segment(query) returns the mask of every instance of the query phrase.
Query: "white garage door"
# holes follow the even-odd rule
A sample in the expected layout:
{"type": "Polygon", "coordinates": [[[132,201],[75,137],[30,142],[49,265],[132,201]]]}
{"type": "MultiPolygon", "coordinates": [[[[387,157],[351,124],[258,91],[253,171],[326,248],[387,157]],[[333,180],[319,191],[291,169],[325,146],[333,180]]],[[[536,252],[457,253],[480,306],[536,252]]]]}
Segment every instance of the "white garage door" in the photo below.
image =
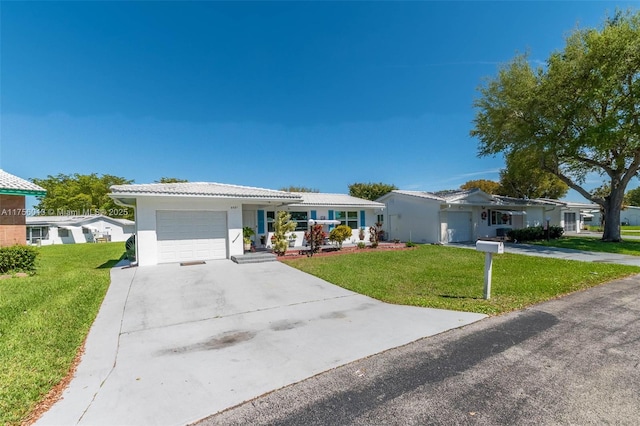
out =
{"type": "Polygon", "coordinates": [[[163,263],[226,258],[227,235],[226,212],[210,211],[156,211],[156,225],[158,252],[158,262],[163,263]]]}
{"type": "Polygon", "coordinates": [[[467,242],[472,240],[471,213],[469,212],[448,212],[447,216],[448,220],[448,242],[467,242]]]}

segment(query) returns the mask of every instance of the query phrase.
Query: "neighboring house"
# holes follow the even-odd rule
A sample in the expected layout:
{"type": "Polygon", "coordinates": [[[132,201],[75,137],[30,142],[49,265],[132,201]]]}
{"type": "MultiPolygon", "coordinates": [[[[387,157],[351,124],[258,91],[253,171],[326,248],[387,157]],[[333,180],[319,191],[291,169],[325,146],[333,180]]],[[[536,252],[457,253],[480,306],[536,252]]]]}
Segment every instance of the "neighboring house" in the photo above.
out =
{"type": "Polygon", "coordinates": [[[593,220],[594,212],[599,212],[599,206],[595,204],[572,202],[554,199],[541,198],[534,200],[548,204],[545,214],[545,218],[549,220],[550,224],[563,227],[565,232],[579,232],[584,229],[585,223],[590,221],[595,224],[593,220]]]}
{"type": "Polygon", "coordinates": [[[508,230],[543,225],[550,212],[561,209],[543,200],[530,200],[490,195],[479,189],[462,191],[448,191],[433,193],[418,191],[395,190],[381,197],[377,201],[384,203],[386,207],[384,211],[384,229],[390,239],[396,239],[421,243],[443,243],[476,241],[478,238],[504,236],[508,230]]]}
{"type": "Polygon", "coordinates": [[[46,194],[46,190],[39,186],[23,179],[19,178],[0,169],[0,247],[14,245],[18,244],[25,245],[26,241],[25,237],[26,233],[26,217],[28,212],[25,207],[25,196],[41,196],[46,194]]]}
{"type": "MultiPolygon", "coordinates": [[[[626,206],[620,213],[620,221],[621,225],[640,226],[640,207],[636,206],[626,206]]],[[[593,217],[591,218],[586,218],[587,225],[601,226],[601,212],[598,205],[591,213],[593,217]]]]}
{"type": "Polygon", "coordinates": [[[282,210],[288,210],[297,223],[298,246],[309,219],[333,218],[357,227],[374,225],[384,205],[343,195],[332,194],[292,193],[267,189],[205,182],[191,183],[112,185],[110,195],[118,204],[136,209],[136,256],[140,266],[164,263],[228,258],[243,254],[242,227],[248,226],[256,230],[256,245],[260,246],[262,239],[269,246],[275,212],[282,210]]]}
{"type": "Polygon", "coordinates": [[[87,215],[85,216],[32,216],[26,218],[27,243],[31,245],[43,245],[66,244],[82,243],[104,241],[126,241],[135,231],[135,223],[127,219],[112,218],[104,215],[87,215]]]}

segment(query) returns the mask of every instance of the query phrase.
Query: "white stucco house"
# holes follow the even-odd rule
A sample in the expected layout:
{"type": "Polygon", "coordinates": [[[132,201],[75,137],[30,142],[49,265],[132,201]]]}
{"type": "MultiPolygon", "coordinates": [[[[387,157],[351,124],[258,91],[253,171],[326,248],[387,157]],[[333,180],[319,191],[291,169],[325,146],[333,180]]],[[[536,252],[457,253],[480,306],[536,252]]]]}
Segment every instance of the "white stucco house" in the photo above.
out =
{"type": "MultiPolygon", "coordinates": [[[[640,226],[640,207],[636,206],[626,206],[621,210],[620,215],[620,221],[621,225],[640,226]]],[[[601,224],[601,211],[597,205],[591,213],[592,217],[587,219],[587,225],[600,226],[601,224]]]]}
{"type": "MultiPolygon", "coordinates": [[[[474,241],[480,238],[487,237],[505,236],[508,230],[543,225],[549,217],[550,224],[562,226],[572,220],[577,221],[580,217],[580,209],[576,206],[561,205],[540,199],[530,200],[490,195],[478,189],[460,191],[448,191],[433,193],[421,191],[413,191],[395,190],[376,200],[385,204],[383,218],[385,231],[389,238],[420,243],[445,243],[474,241]],[[576,217],[571,215],[577,211],[576,217]]],[[[581,228],[574,222],[576,232],[581,228]]]]}
{"type": "Polygon", "coordinates": [[[135,225],[133,221],[126,219],[113,218],[102,215],[91,215],[69,216],[30,216],[26,218],[27,243],[31,245],[43,245],[66,244],[82,243],[102,241],[125,241],[134,233],[135,225]]]}
{"type": "Polygon", "coordinates": [[[599,211],[599,205],[588,203],[573,202],[553,199],[540,198],[535,200],[548,204],[545,215],[550,219],[551,224],[563,227],[566,232],[574,232],[578,233],[585,228],[585,218],[588,222],[596,224],[593,221],[594,214],[599,211]]]}
{"type": "Polygon", "coordinates": [[[136,234],[136,258],[139,266],[168,263],[231,258],[230,257],[244,254],[242,228],[247,225],[256,231],[254,239],[256,246],[269,246],[274,222],[276,211],[287,210],[298,224],[296,231],[298,245],[302,245],[302,236],[307,227],[309,219],[334,219],[354,227],[354,235],[360,226],[367,227],[373,225],[384,208],[384,204],[355,198],[340,194],[294,193],[260,188],[205,182],[190,182],[184,183],[115,185],[111,187],[111,197],[120,205],[133,208],[135,212],[136,234]]]}

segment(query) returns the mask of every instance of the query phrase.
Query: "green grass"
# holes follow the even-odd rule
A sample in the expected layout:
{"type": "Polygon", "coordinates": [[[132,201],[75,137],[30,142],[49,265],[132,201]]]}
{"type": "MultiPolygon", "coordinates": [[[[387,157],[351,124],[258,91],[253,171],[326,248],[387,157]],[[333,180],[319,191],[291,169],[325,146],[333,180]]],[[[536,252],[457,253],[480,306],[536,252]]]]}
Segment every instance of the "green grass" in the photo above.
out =
{"type": "Polygon", "coordinates": [[[36,276],[0,280],[0,386],[0,424],[19,424],[43,397],[65,376],[95,317],[110,282],[109,269],[123,256],[124,243],[84,244],[41,247],[36,276]]]}
{"type": "Polygon", "coordinates": [[[347,289],[390,303],[492,314],[498,314],[518,309],[565,294],[597,285],[611,280],[640,272],[639,267],[561,260],[510,254],[495,255],[493,265],[492,296],[490,300],[483,300],[484,254],[468,249],[425,245],[409,251],[366,252],[326,257],[318,257],[284,260],[287,264],[347,289]]]}
{"type": "MultiPolygon", "coordinates": [[[[640,236],[640,226],[622,226],[620,227],[621,231],[621,235],[640,236]]],[[[602,228],[599,226],[588,226],[588,230],[594,232],[602,232],[602,228]]]]}
{"type": "Polygon", "coordinates": [[[621,235],[636,236],[640,236],[640,226],[621,226],[621,235]]]}
{"type": "Polygon", "coordinates": [[[613,253],[627,255],[640,256],[640,240],[630,240],[617,243],[607,242],[602,242],[599,238],[589,237],[563,237],[555,240],[534,242],[533,244],[555,247],[587,251],[613,253]]]}

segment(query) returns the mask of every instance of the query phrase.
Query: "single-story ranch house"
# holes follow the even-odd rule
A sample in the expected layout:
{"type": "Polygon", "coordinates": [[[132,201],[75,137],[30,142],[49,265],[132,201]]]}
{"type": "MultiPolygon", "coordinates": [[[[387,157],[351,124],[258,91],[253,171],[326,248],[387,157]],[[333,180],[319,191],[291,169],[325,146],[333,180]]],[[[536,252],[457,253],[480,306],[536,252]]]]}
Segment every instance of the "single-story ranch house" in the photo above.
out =
{"type": "Polygon", "coordinates": [[[27,212],[25,208],[25,196],[41,196],[46,194],[46,190],[35,184],[0,170],[0,247],[15,245],[25,245],[26,223],[27,212]]]}
{"type": "Polygon", "coordinates": [[[582,218],[581,211],[585,208],[592,209],[593,205],[574,203],[568,203],[556,200],[534,199],[530,200],[490,195],[479,189],[462,191],[449,191],[434,193],[419,191],[394,190],[376,200],[385,204],[383,227],[389,238],[422,243],[445,243],[474,241],[480,238],[505,236],[508,230],[543,225],[549,220],[550,225],[562,226],[569,231],[579,232],[582,227],[582,218]]]}
{"type": "MultiPolygon", "coordinates": [[[[640,206],[626,206],[621,210],[620,215],[620,221],[621,225],[634,226],[640,226],[640,206]]],[[[592,219],[587,223],[590,225],[597,226],[601,226],[601,222],[602,218],[600,208],[595,208],[592,212],[593,217],[589,219],[592,219]]]]}
{"type": "Polygon", "coordinates": [[[135,231],[135,225],[133,221],[127,219],[113,218],[101,215],[64,216],[31,216],[26,218],[27,243],[31,245],[42,245],[65,244],[81,243],[105,241],[126,241],[135,231]]]}
{"type": "Polygon", "coordinates": [[[187,183],[113,185],[110,196],[120,205],[134,208],[136,228],[136,258],[140,266],[164,263],[230,258],[244,253],[242,229],[247,226],[255,230],[254,242],[256,246],[269,246],[276,211],[287,210],[298,224],[296,231],[296,245],[301,246],[303,233],[307,228],[309,219],[332,219],[351,226],[356,239],[360,227],[368,228],[376,223],[384,208],[384,204],[339,194],[295,193],[259,188],[206,182],[187,183]]]}

